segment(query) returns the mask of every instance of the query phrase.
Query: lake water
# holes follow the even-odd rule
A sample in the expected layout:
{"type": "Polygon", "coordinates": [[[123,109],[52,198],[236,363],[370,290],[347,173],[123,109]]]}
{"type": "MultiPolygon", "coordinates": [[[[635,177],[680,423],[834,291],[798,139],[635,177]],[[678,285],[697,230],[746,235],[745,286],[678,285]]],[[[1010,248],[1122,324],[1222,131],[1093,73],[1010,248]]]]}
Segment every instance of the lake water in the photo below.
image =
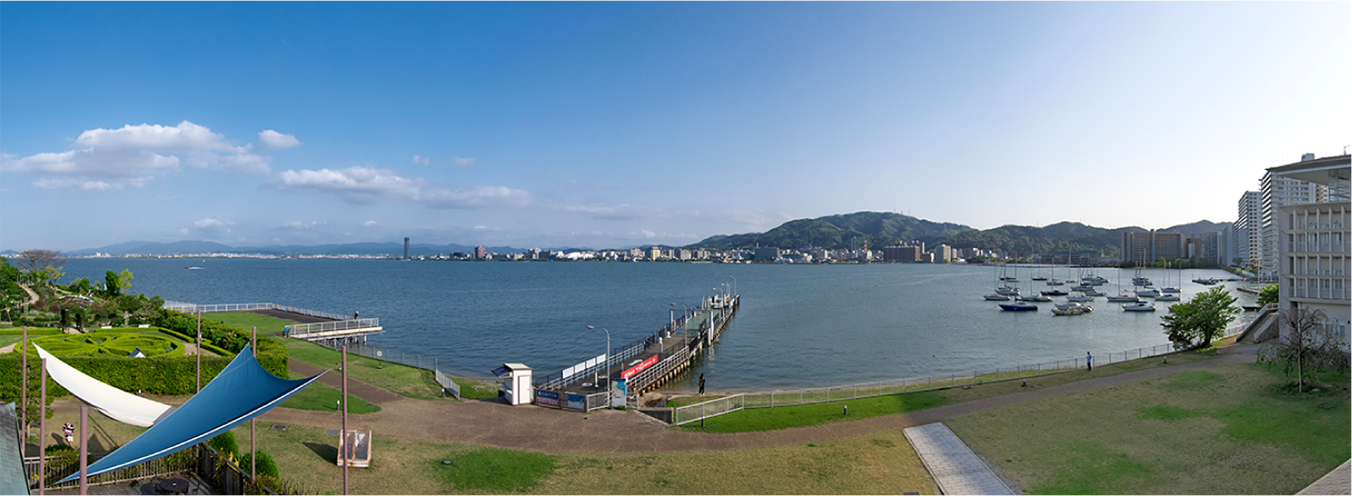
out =
{"type": "MultiPolygon", "coordinates": [[[[1004,312],[981,296],[992,292],[996,268],[975,266],[916,264],[835,265],[758,265],[659,263],[372,261],[368,260],[126,259],[70,259],[63,283],[82,276],[101,281],[105,271],[133,271],[132,292],[161,295],[164,299],[202,304],[267,302],[379,319],[386,332],[369,340],[391,352],[435,358],[443,371],[481,377],[504,362],[523,362],[544,376],[605,352],[607,327],[613,348],[652,335],[670,319],[671,304],[696,306],[701,298],[734,281],[743,305],[722,338],[677,387],[694,387],[689,378],[703,373],[715,389],[759,389],[826,386],[966,372],[1102,354],[1167,343],[1159,323],[1169,303],[1159,301],[1156,313],[1129,313],[1099,297],[1090,315],[1053,317],[1046,302],[1038,312],[1004,312]]],[[[1189,281],[1201,277],[1229,278],[1221,270],[1184,270],[1181,276],[1184,301],[1207,287],[1189,281]]],[[[1178,284],[1179,272],[1158,270],[1145,270],[1157,287],[1178,284]]],[[[1048,288],[1025,269],[1019,271],[1025,295],[1048,288]]],[[[1100,289],[1114,295],[1119,276],[1114,268],[1097,272],[1114,283],[1100,289]]],[[[1252,304],[1257,297],[1233,291],[1241,304],[1252,304]]],[[[1054,277],[1067,280],[1078,275],[1061,268],[1054,277]]],[[[1133,271],[1121,271],[1121,278],[1129,283],[1133,271]]]]}

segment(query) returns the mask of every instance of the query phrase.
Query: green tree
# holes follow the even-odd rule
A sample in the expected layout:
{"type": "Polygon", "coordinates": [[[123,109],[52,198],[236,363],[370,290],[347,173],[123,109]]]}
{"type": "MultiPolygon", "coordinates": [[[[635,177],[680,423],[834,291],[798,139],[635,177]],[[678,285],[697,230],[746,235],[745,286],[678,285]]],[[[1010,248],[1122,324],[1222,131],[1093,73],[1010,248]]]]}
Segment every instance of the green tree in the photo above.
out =
{"type": "Polygon", "coordinates": [[[125,294],[129,293],[133,276],[129,269],[124,269],[118,276],[119,281],[118,286],[119,291],[125,294]]]}
{"type": "Polygon", "coordinates": [[[1212,340],[1219,336],[1234,318],[1238,310],[1233,304],[1237,300],[1221,287],[1215,287],[1198,294],[1187,302],[1176,304],[1170,307],[1169,314],[1162,317],[1162,326],[1171,342],[1180,347],[1195,347],[1204,348],[1210,346],[1212,340]]]}
{"type": "Polygon", "coordinates": [[[116,273],[110,270],[105,272],[105,291],[108,296],[116,296],[120,294],[120,276],[116,273]]]}
{"type": "Polygon", "coordinates": [[[1264,306],[1268,304],[1274,304],[1279,302],[1279,288],[1278,284],[1271,284],[1264,287],[1260,292],[1257,302],[1258,306],[1264,306]]]}
{"type": "Polygon", "coordinates": [[[1347,346],[1322,309],[1291,308],[1278,313],[1279,323],[1282,327],[1281,337],[1264,344],[1260,349],[1258,355],[1260,362],[1270,364],[1281,363],[1288,378],[1295,373],[1297,390],[1302,391],[1308,377],[1311,382],[1317,382],[1319,370],[1324,369],[1347,371],[1348,357],[1342,350],[1347,346]]]}

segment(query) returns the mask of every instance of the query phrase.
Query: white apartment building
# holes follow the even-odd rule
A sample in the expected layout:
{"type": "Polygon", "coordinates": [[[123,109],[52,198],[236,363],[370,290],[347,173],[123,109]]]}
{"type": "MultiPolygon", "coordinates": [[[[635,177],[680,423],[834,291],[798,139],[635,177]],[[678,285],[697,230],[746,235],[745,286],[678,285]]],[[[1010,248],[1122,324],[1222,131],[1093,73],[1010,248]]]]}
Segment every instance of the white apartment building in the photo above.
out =
{"type": "Polygon", "coordinates": [[[1349,175],[1352,165],[1348,155],[1315,159],[1311,158],[1295,163],[1269,169],[1267,175],[1319,185],[1321,193],[1314,202],[1276,207],[1273,219],[1277,233],[1279,292],[1279,307],[1284,311],[1294,308],[1322,309],[1346,340],[1352,327],[1352,211],[1349,195],[1349,175]]]}
{"type": "MultiPolygon", "coordinates": [[[[1233,224],[1231,239],[1231,245],[1234,253],[1233,258],[1241,259],[1240,267],[1253,267],[1261,258],[1262,248],[1261,239],[1262,193],[1258,191],[1246,191],[1238,201],[1238,210],[1236,220],[1233,224]]],[[[1226,263],[1233,263],[1230,259],[1226,263]]]]}
{"type": "Polygon", "coordinates": [[[1309,182],[1278,173],[1274,173],[1273,169],[1280,169],[1307,162],[1319,162],[1326,159],[1315,160],[1314,154],[1306,153],[1300,162],[1270,169],[1264,174],[1261,183],[1261,196],[1262,206],[1260,234],[1261,250],[1261,263],[1259,273],[1260,277],[1268,278],[1276,276],[1279,264],[1279,238],[1276,218],[1277,210],[1284,206],[1317,203],[1329,196],[1327,186],[1309,182]]]}

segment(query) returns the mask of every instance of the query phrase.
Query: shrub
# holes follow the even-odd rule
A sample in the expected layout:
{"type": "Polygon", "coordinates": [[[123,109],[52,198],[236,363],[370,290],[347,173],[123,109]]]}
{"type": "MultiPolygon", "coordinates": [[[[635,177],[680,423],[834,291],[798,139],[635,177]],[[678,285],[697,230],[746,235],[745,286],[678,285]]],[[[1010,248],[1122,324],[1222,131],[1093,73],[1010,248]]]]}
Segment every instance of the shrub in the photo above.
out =
{"type": "Polygon", "coordinates": [[[223,456],[227,454],[231,455],[233,460],[240,460],[240,453],[238,443],[232,431],[227,431],[209,440],[207,444],[218,451],[223,456]]]}
{"type": "MultiPolygon", "coordinates": [[[[269,454],[263,451],[257,451],[258,458],[256,472],[259,477],[264,477],[279,478],[279,472],[275,461],[269,454]]],[[[240,459],[239,467],[247,473],[250,467],[251,453],[244,453],[240,459]]]]}

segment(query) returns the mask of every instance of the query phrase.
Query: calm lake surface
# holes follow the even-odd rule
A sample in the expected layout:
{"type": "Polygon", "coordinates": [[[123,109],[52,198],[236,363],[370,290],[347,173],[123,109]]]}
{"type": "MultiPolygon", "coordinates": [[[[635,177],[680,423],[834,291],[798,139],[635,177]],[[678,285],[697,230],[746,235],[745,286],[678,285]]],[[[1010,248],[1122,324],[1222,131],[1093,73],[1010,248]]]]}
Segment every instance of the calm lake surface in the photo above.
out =
{"type": "MultiPolygon", "coordinates": [[[[694,387],[690,378],[705,373],[712,389],[758,389],[828,386],[966,372],[1102,354],[1167,343],[1159,321],[1170,303],[1158,302],[1156,313],[1128,313],[1101,297],[1091,304],[1096,310],[1088,315],[1053,317],[1046,302],[1038,312],[1004,312],[981,296],[993,292],[995,267],[917,264],[834,265],[757,265],[661,263],[371,261],[367,260],[125,259],[71,259],[63,283],[81,277],[102,281],[105,270],[133,271],[132,291],[196,304],[273,303],[378,318],[386,332],[369,340],[391,352],[437,359],[442,371],[481,377],[504,362],[523,362],[544,376],[605,352],[607,327],[614,349],[651,335],[669,320],[672,304],[691,306],[734,280],[743,305],[723,336],[677,388],[694,387]]],[[[1208,288],[1190,281],[1202,277],[1228,278],[1231,274],[1218,270],[1182,270],[1183,301],[1208,288]]],[[[1026,295],[1049,288],[1026,268],[1017,271],[1026,295]]],[[[1178,272],[1147,270],[1143,272],[1159,287],[1178,285],[1178,272]]],[[[1113,282],[1100,290],[1115,295],[1119,278],[1117,269],[1099,269],[1097,273],[1113,282]]],[[[1232,291],[1241,304],[1252,304],[1257,297],[1232,291]]],[[[1058,269],[1056,279],[1078,278],[1078,272],[1058,269]]],[[[1129,284],[1133,271],[1122,271],[1120,279],[1129,284]]]]}

